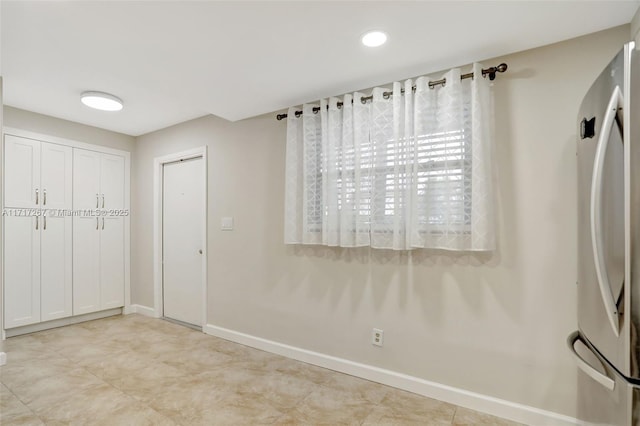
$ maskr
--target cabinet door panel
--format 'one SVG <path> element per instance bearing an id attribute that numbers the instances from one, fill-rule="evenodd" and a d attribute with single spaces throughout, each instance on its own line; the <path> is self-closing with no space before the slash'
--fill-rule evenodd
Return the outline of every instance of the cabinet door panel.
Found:
<path id="1" fill-rule="evenodd" d="M 101 154 L 96 152 L 87 150 L 74 148 L 73 151 L 73 209 L 96 209 L 98 207 L 98 200 L 100 189 L 100 158 Z"/>
<path id="2" fill-rule="evenodd" d="M 83 314 L 100 310 L 100 284 L 99 279 L 100 237 L 100 233 L 98 225 L 99 220 L 97 217 L 79 216 L 73 217 L 73 315 Z"/>
<path id="3" fill-rule="evenodd" d="M 107 309 L 124 306 L 124 217 L 108 217 L 101 218 L 100 247 L 100 275 L 101 297 L 101 309 Z"/>
<path id="4" fill-rule="evenodd" d="M 124 177 L 125 173 L 124 166 L 124 157 L 116 155 L 106 154 L 102 154 L 101 163 L 101 175 L 100 179 L 101 189 L 101 193 L 104 197 L 105 204 L 104 205 L 106 209 L 124 209 Z"/>
<path id="5" fill-rule="evenodd" d="M 36 229 L 36 220 L 41 226 L 40 218 L 32 216 L 4 216 L 4 325 L 6 329 L 40 322 L 40 232 Z"/>
<path id="6" fill-rule="evenodd" d="M 41 193 L 36 198 L 36 191 L 40 190 L 39 186 L 40 180 L 40 150 L 41 142 L 30 139 L 23 138 L 10 135 L 5 135 L 5 153 L 4 162 L 5 170 L 4 197 L 5 207 L 26 208 L 34 208 L 37 206 L 36 201 L 41 202 Z"/>
<path id="7" fill-rule="evenodd" d="M 72 148 L 67 146 L 60 145 L 42 142 L 41 157 L 41 190 L 42 200 L 41 204 L 42 208 L 51 209 L 72 209 Z"/>
<path id="8" fill-rule="evenodd" d="M 45 321 L 72 316 L 72 218 L 68 216 L 48 216 L 42 218 L 43 224 L 41 231 L 41 320 Z"/>

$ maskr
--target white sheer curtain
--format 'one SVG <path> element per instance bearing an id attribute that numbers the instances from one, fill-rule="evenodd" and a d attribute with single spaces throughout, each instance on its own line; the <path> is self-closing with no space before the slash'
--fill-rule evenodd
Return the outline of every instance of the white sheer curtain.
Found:
<path id="1" fill-rule="evenodd" d="M 392 88 L 374 88 L 371 101 L 361 102 L 367 94 L 359 93 L 321 101 L 319 105 L 304 105 L 300 117 L 295 107 L 288 111 L 286 159 L 285 218 L 285 244 L 316 244 L 347 247 L 367 246 L 392 249 L 433 248 L 466 251 L 474 250 L 487 251 L 495 248 L 491 153 L 492 131 L 492 106 L 488 79 L 482 78 L 482 65 L 473 64 L 475 78 L 460 81 L 460 69 L 448 71 L 444 87 L 430 88 L 428 78 L 393 83 Z"/>

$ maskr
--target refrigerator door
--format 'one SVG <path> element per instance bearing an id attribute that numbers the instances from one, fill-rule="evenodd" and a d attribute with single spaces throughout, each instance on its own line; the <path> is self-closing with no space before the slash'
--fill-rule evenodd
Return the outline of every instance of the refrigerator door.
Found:
<path id="1" fill-rule="evenodd" d="M 631 72 L 627 75 L 629 97 L 625 98 L 625 139 L 631 142 L 624 145 L 627 154 L 625 167 L 627 183 L 630 189 L 627 193 L 628 205 L 626 222 L 629 230 L 627 234 L 626 282 L 625 287 L 629 289 L 626 295 L 625 303 L 630 314 L 625 314 L 629 321 L 630 329 L 630 342 L 631 346 L 630 369 L 628 376 L 640 380 L 638 365 L 639 354 L 637 332 L 640 328 L 640 253 L 638 249 L 640 245 L 640 52 L 637 45 L 630 53 L 629 59 Z"/>
<path id="2" fill-rule="evenodd" d="M 571 352 L 575 358 L 581 371 L 578 376 L 578 402 L 577 407 L 578 419 L 589 425 L 628 426 L 636 426 L 640 424 L 640 419 L 638 415 L 638 403 L 640 396 L 640 388 L 630 383 L 621 375 L 604 359 L 598 353 L 580 333 L 576 331 L 566 339 Z"/>
<path id="3" fill-rule="evenodd" d="M 623 142 L 625 133 L 625 97 L 628 92 L 627 78 L 633 46 L 627 45 L 602 72 L 586 95 L 579 112 L 579 137 L 577 147 L 578 181 L 578 321 L 580 330 L 606 359 L 626 376 L 631 376 L 631 328 L 625 310 L 629 292 L 626 231 L 625 214 L 628 201 L 626 193 L 629 187 L 625 182 L 626 147 Z"/>

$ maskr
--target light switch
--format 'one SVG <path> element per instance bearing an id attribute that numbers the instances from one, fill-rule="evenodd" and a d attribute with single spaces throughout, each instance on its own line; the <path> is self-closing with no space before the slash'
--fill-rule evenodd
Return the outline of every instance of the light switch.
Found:
<path id="1" fill-rule="evenodd" d="M 228 231 L 233 230 L 233 217 L 223 217 L 221 220 L 221 230 L 225 230 Z"/>

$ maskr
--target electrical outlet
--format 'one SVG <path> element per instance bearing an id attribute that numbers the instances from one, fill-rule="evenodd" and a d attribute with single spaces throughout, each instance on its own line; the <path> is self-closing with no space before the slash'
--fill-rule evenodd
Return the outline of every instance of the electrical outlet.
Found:
<path id="1" fill-rule="evenodd" d="M 374 328 L 372 332 L 372 343 L 373 345 L 382 347 L 383 345 L 384 336 L 384 332 L 383 330 Z"/>

